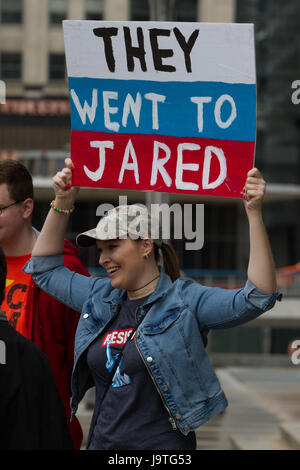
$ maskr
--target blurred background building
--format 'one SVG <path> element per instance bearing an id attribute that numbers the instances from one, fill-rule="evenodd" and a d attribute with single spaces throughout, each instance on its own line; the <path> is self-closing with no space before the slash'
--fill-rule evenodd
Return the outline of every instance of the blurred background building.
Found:
<path id="1" fill-rule="evenodd" d="M 289 296 L 282 304 L 286 310 L 279 310 L 265 320 L 259 320 L 248 327 L 241 327 L 223 332 L 211 332 L 209 348 L 216 362 L 261 361 L 261 357 L 278 360 L 279 355 L 286 357 L 288 343 L 294 338 L 300 338 L 300 327 L 297 318 L 300 283 L 299 279 L 300 241 L 300 106 L 292 103 L 292 82 L 300 78 L 300 2 L 296 0 L 281 2 L 269 0 L 174 0 L 171 21 L 239 22 L 255 24 L 257 70 L 257 131 L 256 164 L 269 184 L 264 209 L 264 215 L 276 263 L 279 269 L 278 277 L 282 290 Z M 70 139 L 70 115 L 62 27 L 62 19 L 125 20 L 144 21 L 150 19 L 151 12 L 149 0 L 0 0 L 0 79 L 6 83 L 6 104 L 0 104 L 0 158 L 16 158 L 24 162 L 33 175 L 36 200 L 33 224 L 40 230 L 52 198 L 51 179 L 55 172 L 62 167 L 64 158 L 69 155 Z M 184 251 L 184 241 L 175 240 L 174 244 L 179 254 L 182 270 L 188 275 L 206 284 L 227 287 L 243 286 L 246 276 L 248 256 L 248 228 L 242 201 L 229 198 L 200 197 L 172 194 L 169 202 L 196 202 L 205 204 L 205 242 L 201 251 Z M 73 242 L 76 233 L 97 224 L 96 207 L 105 200 L 117 205 L 119 193 L 115 190 L 103 190 L 99 201 L 99 191 L 81 189 L 75 215 L 70 220 L 68 238 Z M 82 252 L 82 257 L 92 273 L 97 272 L 97 255 L 91 248 Z M 145 202 L 145 192 L 121 191 L 121 195 L 127 195 L 129 202 Z"/>

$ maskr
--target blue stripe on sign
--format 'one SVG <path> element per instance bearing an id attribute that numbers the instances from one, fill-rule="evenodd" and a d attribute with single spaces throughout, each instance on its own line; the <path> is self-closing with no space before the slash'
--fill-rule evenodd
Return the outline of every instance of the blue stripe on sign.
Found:
<path id="1" fill-rule="evenodd" d="M 220 82 L 165 82 L 130 80 L 118 80 L 69 77 L 72 129 L 79 130 L 119 133 L 153 134 L 183 137 L 198 137 L 228 140 L 255 141 L 256 127 L 256 84 L 231 84 Z M 136 116 L 134 117 L 129 104 L 130 100 L 134 105 Z M 199 97 L 205 97 L 205 103 L 199 103 Z M 222 95 L 230 95 L 223 102 Z M 237 111 L 234 119 L 234 107 Z M 125 103 L 127 103 L 127 113 Z"/>

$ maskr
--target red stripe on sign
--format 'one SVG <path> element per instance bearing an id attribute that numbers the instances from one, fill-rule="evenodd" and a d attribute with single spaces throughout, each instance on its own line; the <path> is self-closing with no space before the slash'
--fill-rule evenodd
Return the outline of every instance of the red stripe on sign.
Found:
<path id="1" fill-rule="evenodd" d="M 255 142 L 233 141 L 213 139 L 127 134 L 118 134 L 81 131 L 72 131 L 71 140 L 71 157 L 75 165 L 75 169 L 73 173 L 73 184 L 77 186 L 121 189 L 178 193 L 188 193 L 241 198 L 248 171 L 253 167 L 254 159 Z"/>

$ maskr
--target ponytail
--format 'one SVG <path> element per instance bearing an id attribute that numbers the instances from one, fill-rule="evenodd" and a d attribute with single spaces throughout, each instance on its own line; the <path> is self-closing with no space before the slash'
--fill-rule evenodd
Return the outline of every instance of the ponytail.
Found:
<path id="1" fill-rule="evenodd" d="M 171 243 L 165 243 L 163 242 L 161 246 L 161 251 L 163 259 L 163 267 L 167 275 L 171 278 L 172 282 L 181 277 L 180 270 L 178 256 L 174 248 Z M 154 244 L 155 259 L 158 263 L 159 257 L 159 250 L 158 246 Z"/>

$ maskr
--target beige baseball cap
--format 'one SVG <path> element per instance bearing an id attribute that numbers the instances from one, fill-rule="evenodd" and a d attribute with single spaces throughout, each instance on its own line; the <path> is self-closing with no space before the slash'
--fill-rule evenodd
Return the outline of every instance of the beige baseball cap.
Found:
<path id="1" fill-rule="evenodd" d="M 159 219 L 151 214 L 149 210 L 145 206 L 137 204 L 131 205 L 122 205 L 108 211 L 106 215 L 102 217 L 96 227 L 90 230 L 80 233 L 76 238 L 77 245 L 81 247 L 86 247 L 94 245 L 97 240 L 102 240 L 121 239 L 129 237 L 134 240 L 138 239 L 151 238 L 156 245 L 160 247 L 163 241 L 160 235 L 160 228 Z"/>

